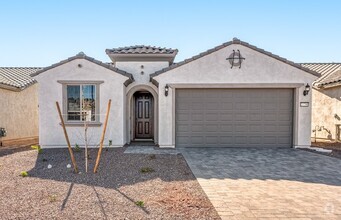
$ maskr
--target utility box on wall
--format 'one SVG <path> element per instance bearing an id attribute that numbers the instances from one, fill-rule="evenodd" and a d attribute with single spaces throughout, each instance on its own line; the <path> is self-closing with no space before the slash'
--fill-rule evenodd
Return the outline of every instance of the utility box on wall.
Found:
<path id="1" fill-rule="evenodd" d="M 4 128 L 0 128 L 0 138 L 3 137 L 5 137 L 7 133 L 6 129 Z"/>
<path id="2" fill-rule="evenodd" d="M 7 132 L 5 128 L 0 128 L 0 146 L 2 146 L 3 145 L 1 139 L 1 138 L 6 136 Z"/>

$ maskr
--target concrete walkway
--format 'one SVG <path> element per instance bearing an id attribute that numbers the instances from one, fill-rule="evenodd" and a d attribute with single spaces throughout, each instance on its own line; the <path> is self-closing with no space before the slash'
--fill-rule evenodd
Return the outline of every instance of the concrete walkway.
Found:
<path id="1" fill-rule="evenodd" d="M 218 212 L 222 219 L 297 219 L 341 219 L 341 160 L 305 151 L 292 149 L 242 149 L 234 148 L 224 149 L 220 148 L 208 149 L 190 148 L 186 149 L 180 149 L 191 169 L 205 192 Z"/>

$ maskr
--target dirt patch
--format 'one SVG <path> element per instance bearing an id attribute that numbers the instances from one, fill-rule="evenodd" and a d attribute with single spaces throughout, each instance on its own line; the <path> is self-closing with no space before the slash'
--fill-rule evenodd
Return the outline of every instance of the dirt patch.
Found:
<path id="1" fill-rule="evenodd" d="M 74 174 L 67 164 L 71 164 L 67 149 L 44 149 L 40 154 L 35 150 L 29 150 L 7 154 L 1 154 L 0 159 L 0 213 L 2 219 L 220 219 L 217 213 L 191 172 L 182 155 L 160 155 L 124 154 L 125 148 L 104 150 L 100 166 L 97 175 L 91 172 L 85 173 L 84 160 L 84 151 L 75 154 L 81 174 Z M 90 150 L 89 171 L 92 171 L 97 151 Z M 20 177 L 20 171 L 28 171 L 28 177 Z M 141 168 L 151 168 L 153 172 L 141 172 Z M 53 167 L 48 169 L 48 164 Z"/>

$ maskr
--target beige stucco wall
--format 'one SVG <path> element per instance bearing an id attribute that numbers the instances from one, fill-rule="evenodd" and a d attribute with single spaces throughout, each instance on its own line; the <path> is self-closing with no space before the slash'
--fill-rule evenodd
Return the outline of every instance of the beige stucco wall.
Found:
<path id="1" fill-rule="evenodd" d="M 160 147 L 175 147 L 175 92 L 176 88 L 255 88 L 293 88 L 295 96 L 294 125 L 294 135 L 293 146 L 298 147 L 305 147 L 310 146 L 311 114 L 311 91 L 308 96 L 303 96 L 304 87 L 307 83 L 311 84 L 317 77 L 306 72 L 244 46 L 236 44 L 233 44 L 189 63 L 157 76 L 154 79 L 159 82 L 159 119 L 159 137 L 159 143 Z M 231 68 L 230 64 L 226 59 L 232 52 L 232 50 L 239 50 L 246 59 L 242 64 L 241 69 L 237 68 Z M 170 85 L 170 91 L 167 97 L 163 94 L 166 83 Z M 309 107 L 300 107 L 300 102 L 310 102 Z"/>
<path id="2" fill-rule="evenodd" d="M 7 129 L 7 136 L 2 139 L 3 141 L 22 138 L 29 138 L 38 136 L 38 84 L 35 84 L 27 88 L 22 91 L 18 92 L 2 89 L 0 89 L 0 127 L 3 127 Z"/>
<path id="3" fill-rule="evenodd" d="M 316 137 L 321 140 L 335 140 L 336 134 L 336 124 L 341 124 L 341 86 L 337 87 L 326 89 L 321 90 L 313 89 L 313 94 L 312 123 L 312 127 L 311 136 L 313 141 L 315 141 L 315 132 L 312 131 L 317 129 Z"/>

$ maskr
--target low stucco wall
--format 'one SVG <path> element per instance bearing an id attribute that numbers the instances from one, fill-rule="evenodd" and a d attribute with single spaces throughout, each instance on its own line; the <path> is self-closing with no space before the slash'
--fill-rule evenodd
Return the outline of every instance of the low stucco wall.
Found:
<path id="1" fill-rule="evenodd" d="M 1 139 L 5 143 L 12 139 L 16 139 L 38 137 L 38 84 L 35 84 L 22 91 L 18 92 L 2 89 L 0 89 L 0 127 L 4 127 L 7 131 L 7 136 Z"/>
<path id="2" fill-rule="evenodd" d="M 315 134 L 314 130 L 316 130 L 316 138 L 319 140 L 335 140 L 336 136 L 336 124 L 341 124 L 341 87 L 328 88 L 330 89 L 319 90 L 313 89 L 312 94 L 313 103 L 312 110 L 312 127 L 311 136 L 313 141 L 315 141 Z"/>

